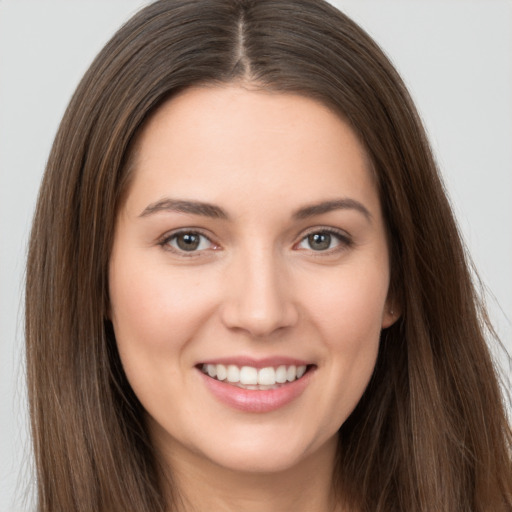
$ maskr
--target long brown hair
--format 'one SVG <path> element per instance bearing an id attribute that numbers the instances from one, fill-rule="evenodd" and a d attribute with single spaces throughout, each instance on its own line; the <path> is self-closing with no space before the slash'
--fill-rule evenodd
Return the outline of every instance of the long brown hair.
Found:
<path id="1" fill-rule="evenodd" d="M 96 58 L 74 94 L 55 139 L 40 192 L 30 241 L 26 294 L 26 326 L 28 382 L 40 512 L 125 511 L 153 512 L 166 510 L 156 459 L 143 419 L 143 410 L 125 378 L 108 315 L 108 266 L 116 214 L 130 180 L 130 149 L 143 124 L 161 103 L 180 90 L 195 84 L 246 81 L 265 90 L 299 92 L 331 106 L 349 123 L 365 147 L 376 177 L 390 240 L 392 268 L 391 292 L 402 313 L 399 321 L 382 333 L 380 352 L 372 380 L 358 406 L 339 431 L 340 441 L 334 483 L 342 501 L 355 510 L 372 512 L 467 511 L 512 511 L 511 433 L 501 399 L 498 381 L 485 340 L 485 315 L 471 281 L 463 245 L 416 110 L 398 74 L 371 38 L 347 17 L 321 0 L 160 0 L 144 9 L 119 30 Z"/>

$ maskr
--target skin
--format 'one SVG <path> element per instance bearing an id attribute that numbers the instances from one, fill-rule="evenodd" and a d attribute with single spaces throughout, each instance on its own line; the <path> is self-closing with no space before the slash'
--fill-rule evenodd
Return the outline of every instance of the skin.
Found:
<path id="1" fill-rule="evenodd" d="M 110 269 L 111 314 L 121 359 L 129 381 L 146 411 L 151 436 L 164 466 L 172 468 L 173 479 L 182 496 L 182 510 L 248 511 L 333 510 L 333 500 L 330 483 L 336 448 L 336 433 L 360 399 L 374 369 L 381 330 L 395 321 L 388 298 L 389 260 L 386 233 L 376 187 L 362 146 L 346 122 L 322 104 L 300 95 L 271 93 L 236 85 L 190 88 L 165 103 L 147 123 L 137 142 L 133 180 L 117 220 Z M 237 410 L 219 401 L 208 389 L 196 365 L 207 360 L 234 356 L 263 357 L 284 356 L 298 358 L 314 365 L 304 392 L 290 403 L 271 412 L 257 413 Z M 227 218 L 212 217 L 196 212 L 176 211 L 159 202 L 167 198 L 208 203 L 222 209 Z M 200 244 L 195 251 L 180 251 L 176 230 L 201 233 Z M 293 213 L 313 204 L 343 199 L 342 207 L 297 218 Z M 328 249 L 313 247 L 306 235 L 334 230 Z"/>

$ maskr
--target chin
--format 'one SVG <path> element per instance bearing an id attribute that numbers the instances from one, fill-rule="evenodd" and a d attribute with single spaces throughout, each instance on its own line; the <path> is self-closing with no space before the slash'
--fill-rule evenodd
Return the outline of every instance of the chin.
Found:
<path id="1" fill-rule="evenodd" d="M 318 456 L 330 458 L 334 456 L 337 442 L 337 433 L 325 439 L 298 435 L 294 437 L 293 433 L 300 434 L 300 425 L 295 425 L 293 430 L 282 433 L 273 429 L 256 429 L 252 432 L 247 430 L 237 436 L 235 433 L 224 438 L 230 441 L 215 443 L 210 442 L 201 455 L 220 467 L 237 472 L 259 474 L 269 474 L 288 471 L 301 466 L 306 459 Z"/>
<path id="2" fill-rule="evenodd" d="M 254 447 L 250 447 L 244 450 L 237 450 L 223 451 L 223 453 L 215 453 L 209 455 L 210 460 L 215 464 L 227 470 L 240 473 L 253 474 L 268 474 L 284 472 L 298 466 L 302 461 L 304 457 L 304 453 L 297 453 L 292 450 L 262 450 Z"/>

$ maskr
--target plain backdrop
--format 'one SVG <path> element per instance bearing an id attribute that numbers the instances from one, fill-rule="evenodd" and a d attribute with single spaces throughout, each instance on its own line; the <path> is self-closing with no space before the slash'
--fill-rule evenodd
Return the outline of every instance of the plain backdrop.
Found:
<path id="1" fill-rule="evenodd" d="M 416 101 L 427 128 L 465 239 L 488 292 L 487 299 L 492 318 L 508 350 L 512 351 L 512 126 L 512 2 L 507 0 L 351 0 L 333 2 L 361 24 L 381 45 L 401 72 Z M 23 366 L 23 322 L 22 293 L 27 238 L 39 183 L 56 129 L 72 92 L 94 56 L 118 27 L 146 2 L 139 0 L 0 0 L 0 395 L 0 512 L 28 511 L 32 507 L 24 499 L 32 483 Z M 510 375 L 511 370 L 502 356 L 502 368 Z"/>

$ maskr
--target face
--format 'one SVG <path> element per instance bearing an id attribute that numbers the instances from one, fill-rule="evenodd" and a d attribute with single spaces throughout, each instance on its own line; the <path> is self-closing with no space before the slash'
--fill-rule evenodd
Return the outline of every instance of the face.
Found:
<path id="1" fill-rule="evenodd" d="M 137 145 L 133 180 L 117 220 L 110 269 L 111 315 L 121 360 L 129 382 L 146 411 L 150 431 L 158 450 L 171 459 L 177 455 L 240 471 L 279 471 L 334 451 L 337 431 L 359 401 L 375 366 L 381 329 L 393 322 L 387 298 L 389 281 L 388 249 L 378 193 L 362 147 L 347 124 L 322 104 L 302 96 L 249 90 L 233 86 L 188 89 L 162 106 L 143 130 Z"/>

